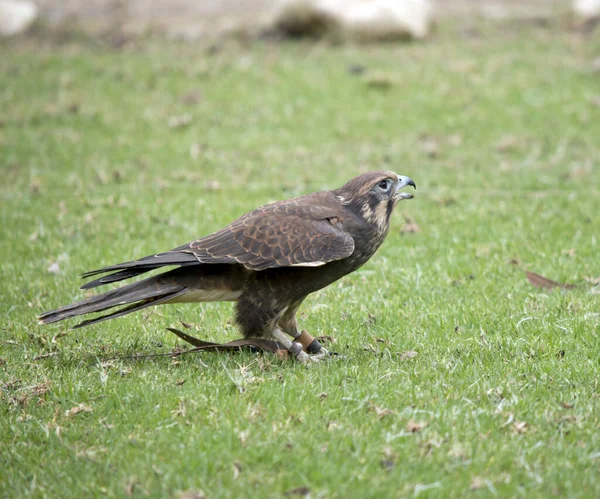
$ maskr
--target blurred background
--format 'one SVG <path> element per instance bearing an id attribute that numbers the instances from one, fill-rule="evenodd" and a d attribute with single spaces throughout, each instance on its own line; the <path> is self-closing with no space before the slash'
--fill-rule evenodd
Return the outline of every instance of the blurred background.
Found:
<path id="1" fill-rule="evenodd" d="M 0 33 L 11 35 L 26 30 L 36 18 L 54 28 L 76 25 L 90 34 L 118 27 L 128 34 L 141 33 L 154 30 L 176 37 L 191 39 L 219 36 L 232 32 L 254 34 L 282 26 L 296 33 L 313 31 L 318 23 L 326 22 L 348 31 L 360 31 L 374 37 L 405 34 L 417 37 L 426 36 L 434 19 L 447 18 L 472 19 L 476 17 L 511 20 L 547 20 L 569 10 L 581 22 L 591 22 L 600 16 L 599 0 L 221 0 L 217 1 L 167 0 L 0 0 Z"/>
<path id="2" fill-rule="evenodd" d="M 0 0 L 0 387 L 0 497 L 152 496 L 189 498 L 230 497 L 308 496 L 300 486 L 310 485 L 313 497 L 452 497 L 476 492 L 503 497 L 600 497 L 599 451 L 600 251 L 600 0 L 208 0 Z M 416 180 L 415 198 L 397 206 L 386 242 L 364 267 L 307 299 L 301 307 L 300 323 L 315 336 L 323 336 L 348 358 L 312 372 L 239 356 L 185 357 L 146 362 L 112 361 L 118 356 L 169 350 L 178 346 L 165 327 L 193 323 L 192 335 L 222 343 L 237 337 L 230 303 L 157 307 L 75 333 L 62 326 L 38 326 L 35 315 L 88 296 L 77 276 L 84 271 L 170 249 L 217 230 L 260 204 L 340 186 L 360 172 L 387 168 Z M 175 494 L 200 488 L 205 494 Z"/>

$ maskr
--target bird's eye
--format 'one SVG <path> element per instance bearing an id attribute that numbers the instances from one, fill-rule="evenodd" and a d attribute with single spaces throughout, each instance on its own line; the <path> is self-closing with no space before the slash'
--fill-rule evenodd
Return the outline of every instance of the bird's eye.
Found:
<path id="1" fill-rule="evenodd" d="M 391 180 L 387 179 L 386 180 L 380 181 L 378 185 L 379 189 L 384 192 L 387 192 L 390 188 L 392 184 Z"/>

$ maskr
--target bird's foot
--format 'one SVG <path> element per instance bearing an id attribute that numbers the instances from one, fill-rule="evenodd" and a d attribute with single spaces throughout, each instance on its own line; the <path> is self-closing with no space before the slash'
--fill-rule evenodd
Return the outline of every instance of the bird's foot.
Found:
<path id="1" fill-rule="evenodd" d="M 303 350 L 303 345 L 298 342 L 293 342 L 289 350 L 291 356 L 297 361 L 302 364 L 309 365 L 313 363 L 317 363 L 329 357 L 329 353 L 326 349 L 322 347 L 318 353 L 309 354 Z"/>
<path id="2" fill-rule="evenodd" d="M 301 343 L 294 342 L 289 350 L 290 355 L 297 361 L 303 364 L 309 365 L 313 363 L 317 363 L 338 355 L 338 352 L 331 352 L 322 346 L 318 352 L 310 354 L 303 350 Z"/>

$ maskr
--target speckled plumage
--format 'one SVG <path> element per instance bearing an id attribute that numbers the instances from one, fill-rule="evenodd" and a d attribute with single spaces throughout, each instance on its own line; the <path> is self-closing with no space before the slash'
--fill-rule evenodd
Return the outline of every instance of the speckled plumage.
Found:
<path id="1" fill-rule="evenodd" d="M 336 190 L 319 192 L 262 206 L 236 220 L 221 230 L 170 251 L 88 272 L 84 277 L 104 275 L 82 286 L 87 289 L 137 276 L 162 267 L 175 265 L 180 267 L 44 314 L 39 317 L 40 323 L 51 323 L 72 317 L 105 310 L 121 305 L 128 305 L 115 312 L 83 322 L 75 327 L 80 327 L 123 315 L 154 304 L 199 301 L 237 301 L 236 321 L 244 337 L 267 337 L 275 330 L 281 330 L 295 338 L 299 332 L 295 313 L 307 295 L 324 287 L 359 268 L 371 258 L 387 236 L 390 216 L 398 200 L 413 197 L 399 191 L 403 186 L 415 184 L 411 179 L 388 171 L 375 171 L 360 175 Z"/>

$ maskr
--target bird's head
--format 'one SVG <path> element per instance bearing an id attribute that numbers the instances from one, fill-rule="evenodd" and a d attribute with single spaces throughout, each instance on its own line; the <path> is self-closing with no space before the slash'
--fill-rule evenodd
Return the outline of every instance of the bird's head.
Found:
<path id="1" fill-rule="evenodd" d="M 414 195 L 400 190 L 404 187 L 411 186 L 416 189 L 414 181 L 409 177 L 397 174 L 391 171 L 371 171 L 354 178 L 340 188 L 334 191 L 339 200 L 345 205 L 350 207 L 359 214 L 367 221 L 375 225 L 381 230 L 387 232 L 390 216 L 399 200 L 412 199 Z"/>

